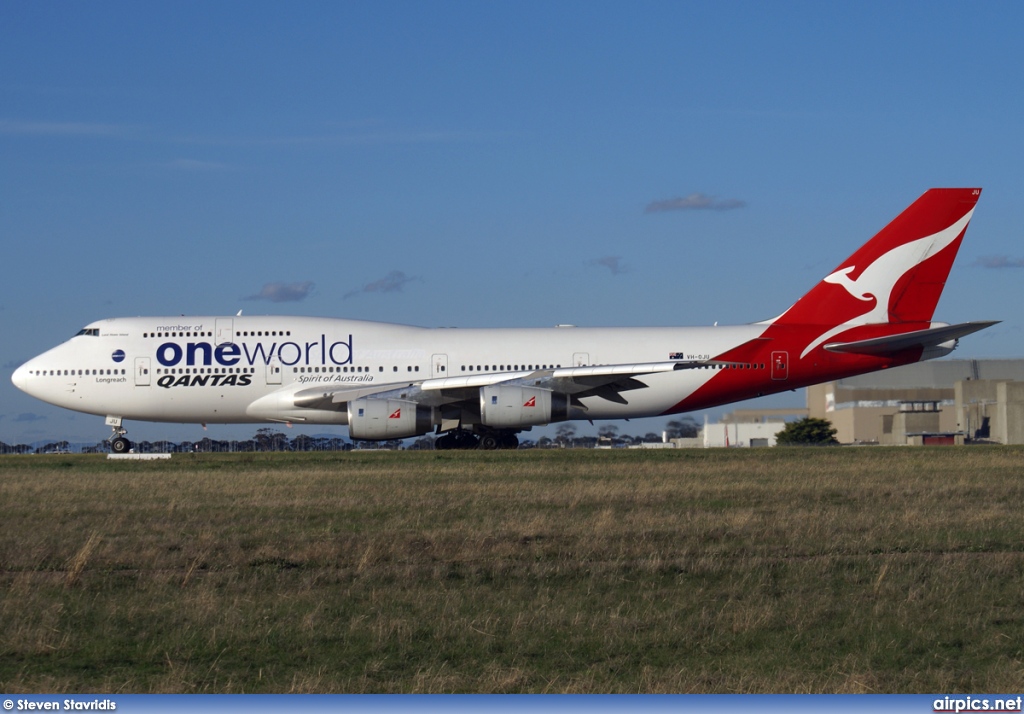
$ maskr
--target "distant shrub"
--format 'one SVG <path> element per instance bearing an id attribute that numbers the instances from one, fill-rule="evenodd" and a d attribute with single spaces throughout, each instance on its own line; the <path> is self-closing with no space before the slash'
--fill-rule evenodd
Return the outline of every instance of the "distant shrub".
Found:
<path id="1" fill-rule="evenodd" d="M 834 437 L 837 431 L 828 420 L 809 417 L 800 420 L 788 423 L 785 428 L 777 434 L 776 439 L 778 445 L 799 445 L 803 446 L 810 445 L 819 446 L 836 445 L 840 442 Z"/>

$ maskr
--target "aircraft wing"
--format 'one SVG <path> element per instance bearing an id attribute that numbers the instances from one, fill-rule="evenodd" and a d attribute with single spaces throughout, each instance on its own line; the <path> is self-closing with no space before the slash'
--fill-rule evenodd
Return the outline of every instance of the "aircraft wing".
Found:
<path id="1" fill-rule="evenodd" d="M 337 387 L 312 387 L 294 392 L 293 401 L 295 406 L 314 409 L 339 410 L 344 409 L 347 402 L 366 397 L 397 391 L 403 388 L 393 383 L 372 387 L 353 387 L 349 386 Z M 410 384 L 405 388 L 412 388 L 414 384 Z"/>
<path id="2" fill-rule="evenodd" d="M 934 347 L 946 342 L 974 333 L 998 323 L 1000 321 L 977 321 L 952 325 L 942 326 L 895 335 L 843 343 L 827 343 L 823 348 L 831 352 L 876 355 L 885 355 L 917 347 L 925 348 Z"/>
<path id="3" fill-rule="evenodd" d="M 666 362 L 570 367 L 512 373 L 478 374 L 469 376 L 427 380 L 420 385 L 425 392 L 436 392 L 452 396 L 464 394 L 462 398 L 477 399 L 480 387 L 497 384 L 527 386 L 556 391 L 579 399 L 590 396 L 598 396 L 622 404 L 627 403 L 620 393 L 648 386 L 636 378 L 646 375 L 697 367 L 704 363 L 679 361 Z"/>
<path id="4" fill-rule="evenodd" d="M 479 401 L 479 388 L 492 385 L 516 385 L 548 389 L 574 397 L 574 403 L 583 397 L 597 396 L 622 404 L 628 403 L 620 393 L 647 387 L 637 378 L 645 375 L 703 367 L 711 361 L 680 361 L 648 363 L 570 367 L 528 371 L 479 373 L 456 377 L 435 378 L 401 384 L 392 383 L 371 387 L 355 387 L 347 386 L 332 387 L 317 386 L 294 392 L 294 406 L 316 409 L 343 410 L 348 402 L 367 397 L 386 399 L 401 399 L 437 407 L 464 402 L 475 404 Z"/>

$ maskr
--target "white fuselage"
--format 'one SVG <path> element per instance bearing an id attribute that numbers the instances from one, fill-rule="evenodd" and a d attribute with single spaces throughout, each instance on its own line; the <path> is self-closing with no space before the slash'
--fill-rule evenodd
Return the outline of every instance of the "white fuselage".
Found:
<path id="1" fill-rule="evenodd" d="M 233 423 L 279 421 L 345 424 L 346 412 L 292 407 L 289 395 L 316 387 L 328 389 L 398 387 L 433 379 L 474 378 L 568 367 L 665 362 L 669 360 L 704 360 L 757 336 L 764 328 L 758 325 L 685 328 L 583 328 L 577 327 L 486 329 L 424 328 L 344 319 L 270 316 L 119 318 L 96 321 L 67 341 L 18 368 L 13 380 L 21 389 L 49 403 L 83 412 L 136 420 L 197 423 Z M 666 413 L 715 375 L 711 368 L 644 375 L 645 388 L 631 390 L 623 403 L 595 397 L 583 397 L 589 419 L 607 419 L 652 416 Z M 782 382 L 764 393 L 792 387 Z"/>

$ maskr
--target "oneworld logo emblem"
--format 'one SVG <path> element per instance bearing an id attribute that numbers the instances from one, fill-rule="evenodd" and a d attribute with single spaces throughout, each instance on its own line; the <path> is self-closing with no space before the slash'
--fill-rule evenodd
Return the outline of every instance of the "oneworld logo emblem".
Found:
<path id="1" fill-rule="evenodd" d="M 353 360 L 353 339 L 351 333 L 346 339 L 329 342 L 326 335 L 321 334 L 318 340 L 300 343 L 290 341 L 266 343 L 260 342 L 225 343 L 214 346 L 207 342 L 189 342 L 182 345 L 175 342 L 164 342 L 157 347 L 155 355 L 158 364 L 167 367 L 175 367 L 183 364 L 189 366 L 209 366 L 214 363 L 223 366 L 232 366 L 240 363 L 252 366 L 258 364 L 268 365 L 275 360 L 286 366 L 318 364 L 349 365 Z"/>
<path id="2" fill-rule="evenodd" d="M 126 355 L 124 351 L 119 349 L 112 353 L 112 358 L 115 363 L 119 363 L 125 360 Z"/>

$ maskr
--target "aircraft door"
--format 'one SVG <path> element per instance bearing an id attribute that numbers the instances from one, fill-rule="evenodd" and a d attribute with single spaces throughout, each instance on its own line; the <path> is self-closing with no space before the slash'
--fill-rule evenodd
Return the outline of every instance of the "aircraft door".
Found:
<path id="1" fill-rule="evenodd" d="M 135 386 L 151 386 L 151 363 L 149 357 L 137 357 L 135 360 Z"/>
<path id="2" fill-rule="evenodd" d="M 788 352 L 784 351 L 773 351 L 771 354 L 771 376 L 772 380 L 782 381 L 788 379 Z"/>
<path id="3" fill-rule="evenodd" d="M 216 319 L 216 344 L 220 345 L 234 342 L 233 324 L 233 320 L 229 318 Z"/>
<path id="4" fill-rule="evenodd" d="M 276 357 L 266 364 L 266 383 L 269 385 L 278 385 L 282 384 L 282 369 L 280 364 Z"/>
<path id="5" fill-rule="evenodd" d="M 431 360 L 432 367 L 431 372 L 431 376 L 435 378 L 448 376 L 447 370 L 448 362 L 448 358 L 446 354 L 433 354 Z"/>
<path id="6" fill-rule="evenodd" d="M 590 365 L 590 360 L 589 353 L 578 352 L 573 354 L 573 366 L 577 367 L 586 366 Z"/>

